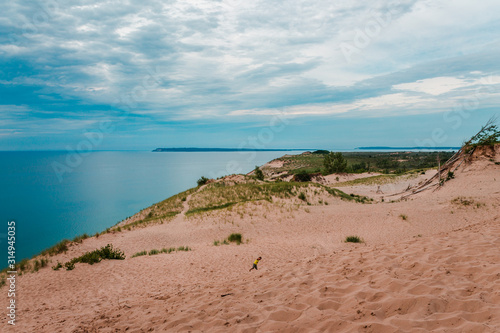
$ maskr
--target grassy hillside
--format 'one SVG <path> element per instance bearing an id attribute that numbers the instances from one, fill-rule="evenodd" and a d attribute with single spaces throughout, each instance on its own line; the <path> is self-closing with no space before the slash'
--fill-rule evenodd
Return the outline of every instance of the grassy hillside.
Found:
<path id="1" fill-rule="evenodd" d="M 444 162 L 453 156 L 454 152 L 348 152 L 343 154 L 348 164 L 348 172 L 352 173 L 367 172 L 376 172 L 390 174 L 392 173 L 399 174 L 407 172 L 411 170 L 421 170 L 438 166 L 438 154 L 441 161 Z M 286 155 L 275 160 L 283 163 L 282 167 L 275 168 L 263 167 L 263 171 L 276 173 L 285 172 L 292 174 L 296 174 L 301 172 L 314 173 L 324 172 L 323 160 L 325 155 L 313 153 L 312 154 L 290 155 Z"/>

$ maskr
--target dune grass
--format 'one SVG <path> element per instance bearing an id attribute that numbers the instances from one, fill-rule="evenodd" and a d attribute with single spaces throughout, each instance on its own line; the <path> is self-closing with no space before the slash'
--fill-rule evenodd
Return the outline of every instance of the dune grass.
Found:
<path id="1" fill-rule="evenodd" d="M 142 256 L 149 255 L 149 256 L 156 255 L 163 253 L 169 254 L 175 252 L 188 251 L 192 251 L 191 247 L 185 246 L 181 246 L 177 247 L 163 248 L 161 250 L 155 249 L 149 250 L 151 251 L 146 251 L 146 250 L 138 252 L 131 256 L 131 258 Z"/>
<path id="2" fill-rule="evenodd" d="M 347 236 L 344 242 L 349 243 L 363 243 L 364 241 L 358 236 Z"/>
<path id="3" fill-rule="evenodd" d="M 346 200 L 363 203 L 368 203 L 374 200 L 369 198 L 352 194 L 349 195 L 338 189 L 328 187 L 320 184 L 308 182 L 286 182 L 250 183 L 228 184 L 222 182 L 209 184 L 204 190 L 191 195 L 190 208 L 186 215 L 190 215 L 229 208 L 237 204 L 259 201 L 267 201 L 272 203 L 274 199 L 290 199 L 297 196 L 303 202 L 310 205 L 307 201 L 306 193 L 314 190 L 315 195 L 319 195 L 322 190 L 333 196 Z"/>
<path id="4" fill-rule="evenodd" d="M 80 256 L 76 257 L 65 263 L 66 270 L 70 270 L 74 269 L 74 263 L 87 263 L 92 265 L 106 259 L 109 260 L 125 260 L 125 255 L 121 250 L 113 248 L 112 244 L 108 244 L 105 246 L 90 252 L 87 252 Z"/>
<path id="5" fill-rule="evenodd" d="M 221 241 L 217 240 L 214 241 L 214 246 L 224 245 L 228 245 L 231 243 L 235 243 L 238 245 L 239 245 L 243 242 L 243 238 L 241 234 L 239 233 L 232 233 L 226 238 Z"/>
<path id="6" fill-rule="evenodd" d="M 196 192 L 198 188 L 191 188 L 168 198 L 149 207 L 144 209 L 140 212 L 131 218 L 134 221 L 124 224 L 121 228 L 129 230 L 136 227 L 157 223 L 159 223 L 164 220 L 170 220 L 182 211 L 184 202 L 188 196 Z M 111 230 L 118 231 L 119 226 Z"/>

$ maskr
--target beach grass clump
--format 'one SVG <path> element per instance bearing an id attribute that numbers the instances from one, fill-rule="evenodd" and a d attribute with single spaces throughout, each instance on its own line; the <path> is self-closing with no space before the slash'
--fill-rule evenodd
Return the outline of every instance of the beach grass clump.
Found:
<path id="1" fill-rule="evenodd" d="M 464 197 L 457 197 L 451 201 L 453 204 L 465 206 L 470 206 L 474 204 L 474 201 L 475 200 Z"/>
<path id="2" fill-rule="evenodd" d="M 358 236 L 347 236 L 345 240 L 346 243 L 361 243 L 364 241 Z"/>
<path id="3" fill-rule="evenodd" d="M 187 246 L 179 246 L 177 249 L 177 251 L 191 251 L 191 249 Z"/>
<path id="4" fill-rule="evenodd" d="M 242 243 L 242 235 L 239 233 L 231 233 L 227 239 L 229 242 L 233 242 L 237 244 L 238 245 Z"/>
<path id="5" fill-rule="evenodd" d="M 87 252 L 80 256 L 72 259 L 68 262 L 64 264 L 67 270 L 72 270 L 75 263 L 86 263 L 92 265 L 99 262 L 103 260 L 121 260 L 125 259 L 125 255 L 121 250 L 113 248 L 112 244 L 108 244 L 105 246 L 90 252 Z"/>
<path id="6" fill-rule="evenodd" d="M 154 255 L 156 255 L 160 253 L 160 251 L 156 249 L 153 249 L 149 251 L 148 254 L 149 256 Z"/>
<path id="7" fill-rule="evenodd" d="M 330 195 L 335 196 L 347 201 L 352 201 L 360 203 L 370 203 L 374 200 L 373 199 L 365 196 L 362 196 L 354 194 L 348 194 L 338 189 L 334 188 L 325 187 L 326 190 Z"/>
<path id="8" fill-rule="evenodd" d="M 75 266 L 73 262 L 69 261 L 70 262 L 66 262 L 64 266 L 65 266 L 66 270 L 72 270 L 76 267 Z"/>
<path id="9" fill-rule="evenodd" d="M 131 258 L 142 256 L 147 255 L 148 253 L 148 252 L 144 250 L 145 251 L 141 251 L 136 253 L 131 256 Z"/>
<path id="10" fill-rule="evenodd" d="M 68 245 L 70 244 L 70 241 L 66 239 L 63 240 L 50 248 L 44 250 L 39 254 L 42 255 L 46 255 L 53 256 L 61 253 L 65 253 L 68 249 Z"/>
<path id="11" fill-rule="evenodd" d="M 55 266 L 52 266 L 53 271 L 54 270 L 58 270 L 63 267 L 62 263 L 60 263 L 59 260 Z"/>
<path id="12" fill-rule="evenodd" d="M 72 241 L 75 243 L 82 243 L 82 241 L 90 237 L 88 234 L 84 233 L 83 235 L 76 236 Z"/>
<path id="13" fill-rule="evenodd" d="M 408 218 L 408 216 L 404 214 L 400 214 L 399 216 L 401 219 L 406 221 Z"/>
<path id="14" fill-rule="evenodd" d="M 177 215 L 182 212 L 187 197 L 198 190 L 198 188 L 192 188 L 168 198 L 149 207 L 142 210 L 137 214 L 124 220 L 128 222 L 113 230 L 118 231 L 118 228 L 128 230 L 136 227 L 140 227 L 152 224 L 161 223 L 172 220 Z"/>
<path id="15" fill-rule="evenodd" d="M 303 201 L 306 201 L 307 199 L 304 193 L 302 192 L 300 192 L 298 196 L 299 199 Z"/>
<path id="16" fill-rule="evenodd" d="M 163 253 L 167 253 L 168 254 L 176 251 L 176 248 L 175 247 L 171 247 L 169 248 L 162 248 L 161 252 Z"/>
<path id="17" fill-rule="evenodd" d="M 237 243 L 235 244 L 240 245 L 242 242 L 243 244 L 243 238 L 241 234 L 239 233 L 232 233 L 226 238 L 221 241 L 219 240 L 214 240 L 214 246 L 224 245 L 228 245 L 232 243 Z"/>

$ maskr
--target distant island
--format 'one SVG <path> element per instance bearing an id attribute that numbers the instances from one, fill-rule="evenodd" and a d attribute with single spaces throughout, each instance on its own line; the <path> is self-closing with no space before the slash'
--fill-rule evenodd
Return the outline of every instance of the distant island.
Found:
<path id="1" fill-rule="evenodd" d="M 378 146 L 375 146 L 371 147 L 359 147 L 355 149 L 364 150 L 458 150 L 461 148 L 459 147 L 394 147 Z"/>
<path id="2" fill-rule="evenodd" d="M 194 148 L 157 148 L 152 151 L 155 152 L 222 152 L 255 151 L 259 151 L 263 152 L 268 151 L 268 152 L 277 151 L 300 151 L 315 150 L 313 149 L 284 149 L 286 148 L 280 149 L 264 149 L 232 148 L 198 148 L 192 147 Z"/>

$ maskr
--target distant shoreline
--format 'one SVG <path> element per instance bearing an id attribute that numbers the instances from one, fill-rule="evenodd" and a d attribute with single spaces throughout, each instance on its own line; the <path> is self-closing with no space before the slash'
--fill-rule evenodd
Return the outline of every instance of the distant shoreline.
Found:
<path id="1" fill-rule="evenodd" d="M 459 147 L 391 147 L 379 146 L 376 146 L 372 147 L 359 147 L 355 149 L 364 150 L 458 150 L 461 148 Z"/>
<path id="2" fill-rule="evenodd" d="M 151 152 L 242 152 L 240 151 L 246 152 L 250 151 L 255 152 L 255 151 L 262 152 L 288 151 L 307 151 L 311 150 L 313 151 L 316 149 L 285 149 L 287 148 L 279 149 L 250 149 L 240 148 L 242 149 L 236 148 L 156 148 Z"/>

